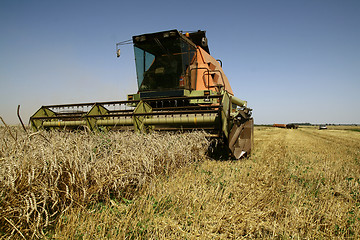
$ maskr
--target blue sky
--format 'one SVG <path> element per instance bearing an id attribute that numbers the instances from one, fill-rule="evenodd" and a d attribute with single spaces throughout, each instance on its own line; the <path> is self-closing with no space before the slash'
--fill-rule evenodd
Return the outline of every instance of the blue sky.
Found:
<path id="1" fill-rule="evenodd" d="M 210 51 L 213 57 L 222 60 L 224 71 L 231 83 L 234 95 L 249 102 L 256 124 L 299 122 L 324 123 L 360 123 L 360 0 L 297 0 L 181 1 L 110 1 L 0 0 L 0 115 L 8 124 L 17 124 L 16 109 L 19 103 L 23 119 L 27 122 L 29 118 L 41 105 L 116 100 L 125 100 L 127 94 L 137 92 L 135 65 L 132 45 L 123 46 L 121 58 L 116 58 L 115 47 L 116 42 L 130 39 L 134 35 L 173 29 L 188 31 L 206 30 Z"/>

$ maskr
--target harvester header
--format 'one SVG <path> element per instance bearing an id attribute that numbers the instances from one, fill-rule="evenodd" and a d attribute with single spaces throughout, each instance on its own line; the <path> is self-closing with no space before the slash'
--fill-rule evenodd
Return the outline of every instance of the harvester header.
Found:
<path id="1" fill-rule="evenodd" d="M 172 30 L 154 33 L 138 35 L 132 37 L 134 49 L 138 89 L 137 93 L 129 94 L 127 101 L 120 101 L 72 104 L 42 106 L 30 119 L 33 130 L 46 129 L 77 129 L 87 127 L 93 131 L 104 130 L 132 130 L 140 132 L 163 131 L 181 131 L 197 129 L 202 129 L 208 132 L 209 136 L 219 139 L 222 146 L 235 158 L 250 154 L 253 143 L 253 120 L 251 116 L 251 109 L 247 107 L 247 102 L 235 97 L 228 80 L 222 69 L 222 64 L 220 60 L 215 60 L 210 54 L 205 31 L 200 31 L 184 34 L 176 30 Z"/>

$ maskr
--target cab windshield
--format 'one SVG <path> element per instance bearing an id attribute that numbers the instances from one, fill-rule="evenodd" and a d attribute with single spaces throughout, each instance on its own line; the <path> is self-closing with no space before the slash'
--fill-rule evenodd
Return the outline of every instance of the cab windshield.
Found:
<path id="1" fill-rule="evenodd" d="M 184 40 L 179 37 L 175 38 L 154 38 L 150 40 L 134 44 L 134 48 L 136 65 L 137 77 L 139 92 L 148 91 L 155 91 L 190 88 L 190 76 L 189 67 L 192 63 L 196 52 L 196 49 Z"/>

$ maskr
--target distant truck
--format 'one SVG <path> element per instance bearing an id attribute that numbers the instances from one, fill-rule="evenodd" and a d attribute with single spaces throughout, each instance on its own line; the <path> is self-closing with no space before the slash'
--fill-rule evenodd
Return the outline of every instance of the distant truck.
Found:
<path id="1" fill-rule="evenodd" d="M 273 124 L 273 127 L 283 128 L 292 129 L 297 129 L 298 127 L 298 125 L 291 123 L 289 124 Z"/>
<path id="2" fill-rule="evenodd" d="M 284 128 L 286 128 L 286 124 L 273 124 L 273 127 Z"/>
<path id="3" fill-rule="evenodd" d="M 286 128 L 291 129 L 297 129 L 298 127 L 298 125 L 291 123 L 292 124 L 288 124 L 287 123 Z"/>
<path id="4" fill-rule="evenodd" d="M 327 128 L 327 126 L 325 125 L 319 125 L 319 130 L 326 130 Z"/>

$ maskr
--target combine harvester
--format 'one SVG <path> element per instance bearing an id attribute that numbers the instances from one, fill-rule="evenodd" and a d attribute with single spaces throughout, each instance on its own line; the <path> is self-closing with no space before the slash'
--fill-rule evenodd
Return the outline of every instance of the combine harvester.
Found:
<path id="1" fill-rule="evenodd" d="M 127 101 L 117 101 L 43 106 L 29 119 L 33 130 L 48 129 L 77 129 L 87 127 L 92 130 L 133 130 L 139 132 L 164 131 L 181 131 L 201 129 L 209 133 L 210 137 L 218 139 L 218 141 L 231 157 L 238 159 L 243 156 L 249 156 L 253 145 L 253 119 L 251 115 L 252 109 L 247 107 L 247 102 L 235 97 L 228 80 L 222 69 L 222 64 L 220 60 L 215 60 L 210 54 L 204 30 L 185 34 L 176 30 L 133 36 L 132 41 L 134 47 L 138 87 L 138 93 L 128 95 Z M 117 53 L 120 57 L 120 45 L 130 42 L 117 43 Z"/>

